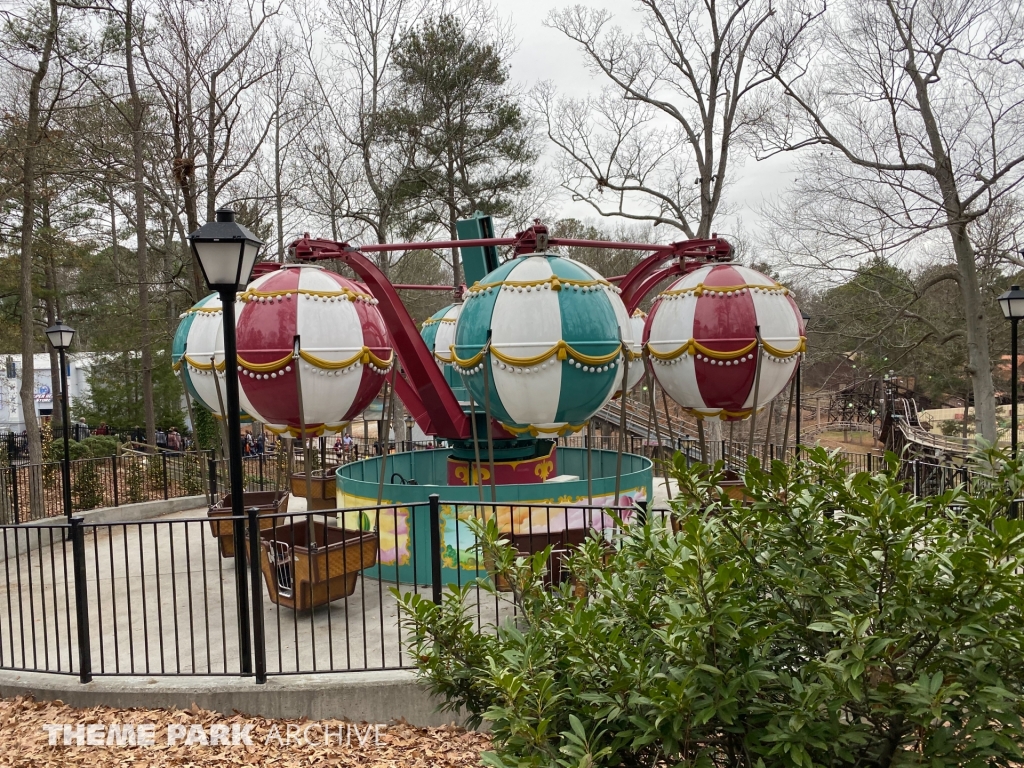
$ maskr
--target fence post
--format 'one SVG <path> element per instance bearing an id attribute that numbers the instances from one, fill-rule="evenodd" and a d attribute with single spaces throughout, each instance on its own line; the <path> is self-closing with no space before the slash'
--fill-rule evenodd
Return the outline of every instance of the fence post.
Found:
<path id="1" fill-rule="evenodd" d="M 72 542 L 73 570 L 75 589 L 76 618 L 79 659 L 79 677 L 81 683 L 89 683 L 92 679 L 90 634 L 83 521 L 82 517 L 71 517 L 70 526 Z"/>
<path id="2" fill-rule="evenodd" d="M 919 461 L 916 458 L 913 462 L 913 480 L 914 494 L 916 498 L 920 498 L 921 494 L 920 469 Z"/>
<path id="3" fill-rule="evenodd" d="M 430 494 L 429 499 L 429 520 L 430 530 L 432 599 L 435 605 L 440 605 L 442 601 L 442 589 L 441 580 L 442 576 L 440 524 L 440 507 L 438 494 Z"/>
<path id="4" fill-rule="evenodd" d="M 116 454 L 111 456 L 112 476 L 113 500 L 113 506 L 118 508 L 119 504 L 118 470 Z"/>
<path id="5" fill-rule="evenodd" d="M 12 477 L 11 485 L 12 491 L 12 502 L 13 520 L 14 524 L 20 524 L 19 498 L 18 487 L 18 469 L 12 454 L 9 454 L 10 466 Z"/>
<path id="6" fill-rule="evenodd" d="M 873 474 L 873 456 L 870 452 L 867 455 L 867 470 L 869 474 Z"/>
<path id="7" fill-rule="evenodd" d="M 251 589 L 253 636 L 254 664 L 255 680 L 257 684 L 265 684 L 267 679 L 266 664 L 266 651 L 263 600 L 263 591 L 261 565 L 261 541 L 257 507 L 251 507 L 248 512 L 249 558 Z"/>
<path id="8" fill-rule="evenodd" d="M 163 484 L 164 501 L 169 498 L 168 489 L 169 482 L 167 461 L 167 457 L 166 453 L 161 453 Z"/>
<path id="9" fill-rule="evenodd" d="M 214 458 L 209 458 L 208 461 L 209 486 L 210 490 L 210 498 L 209 503 L 212 505 L 217 503 L 218 488 L 217 487 L 217 475 L 216 462 Z"/>
<path id="10" fill-rule="evenodd" d="M 260 452 L 258 455 L 258 461 L 259 483 L 260 491 L 264 491 L 264 453 Z"/>

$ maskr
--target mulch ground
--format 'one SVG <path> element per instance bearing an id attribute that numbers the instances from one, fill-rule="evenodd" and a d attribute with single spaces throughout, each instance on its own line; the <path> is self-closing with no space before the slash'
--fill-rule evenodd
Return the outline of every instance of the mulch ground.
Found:
<path id="1" fill-rule="evenodd" d="M 166 766 L 206 767 L 211 766 L 263 765 L 287 768 L 302 766 L 342 766 L 382 768 L 467 768 L 480 765 L 480 753 L 490 747 L 488 736 L 454 727 L 418 728 L 405 724 L 370 726 L 334 720 L 273 720 L 237 714 L 229 717 L 194 707 L 188 710 L 92 708 L 78 709 L 56 702 L 38 702 L 28 697 L 0 700 L 0 766 L 63 766 L 159 768 Z M 145 739 L 152 725 L 152 745 L 138 744 Z M 136 741 L 117 746 L 118 737 L 124 742 L 131 736 Z"/>

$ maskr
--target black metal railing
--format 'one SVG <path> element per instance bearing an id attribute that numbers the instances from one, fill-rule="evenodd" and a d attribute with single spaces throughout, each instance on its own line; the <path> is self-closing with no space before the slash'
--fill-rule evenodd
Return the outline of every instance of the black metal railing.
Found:
<path id="1" fill-rule="evenodd" d="M 498 518 L 509 532 L 503 536 L 518 554 L 531 555 L 551 546 L 546 582 L 555 585 L 568 578 L 565 558 L 591 534 L 608 540 L 617 522 L 610 510 L 587 506 L 474 504 L 443 505 L 435 494 L 425 503 L 322 512 L 261 512 L 252 507 L 244 518 L 223 515 L 130 522 L 88 523 L 81 521 L 0 527 L 4 558 L 3 595 L 0 599 L 0 669 L 77 675 L 84 683 L 94 676 L 255 676 L 259 682 L 272 675 L 411 668 L 400 602 L 393 593 L 416 591 L 439 603 L 447 586 L 477 580 L 468 600 L 478 631 L 489 632 L 517 610 L 503 583 L 492 596 L 478 580 L 494 578 L 494 565 L 475 548 L 471 532 L 455 524 L 453 536 L 442 537 L 442 516 L 456 514 L 460 520 Z M 413 534 L 402 558 L 394 546 L 388 563 L 381 563 L 381 530 L 395 532 L 404 528 Z M 647 512 L 632 507 L 615 511 L 626 522 Z M 427 537 L 424 547 L 415 536 Z"/>
<path id="2" fill-rule="evenodd" d="M 208 453 L 162 451 L 146 455 L 136 454 L 72 460 L 70 466 L 72 512 L 76 513 L 102 507 L 118 507 L 127 504 L 207 494 L 206 468 Z M 64 476 L 62 470 L 63 462 L 48 462 L 40 465 L 13 464 L 0 468 L 0 524 L 16 524 L 63 516 L 65 512 L 63 505 Z"/>

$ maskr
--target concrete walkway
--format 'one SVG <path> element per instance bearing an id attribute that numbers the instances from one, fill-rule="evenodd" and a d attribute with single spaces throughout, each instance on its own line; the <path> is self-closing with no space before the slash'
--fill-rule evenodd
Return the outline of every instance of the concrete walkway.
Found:
<path id="1" fill-rule="evenodd" d="M 86 582 L 92 666 L 94 675 L 240 675 L 235 558 L 222 558 L 207 521 L 205 506 L 138 522 L 109 521 L 85 527 Z M 409 668 L 408 633 L 401 625 L 400 605 L 391 590 L 415 591 L 430 600 L 430 589 L 360 575 L 353 594 L 311 611 L 296 611 L 272 604 L 261 572 L 259 580 L 262 593 L 267 670 L 270 675 Z M 39 547 L 21 548 L 18 541 L 9 542 L 0 575 L 0 668 L 78 673 L 79 661 L 72 549 L 61 520 L 50 524 L 14 530 L 13 536 L 37 536 Z M 469 596 L 469 613 L 480 631 L 490 631 L 497 619 L 514 615 L 514 607 L 506 595 L 495 597 L 478 588 Z M 652 510 L 668 509 L 668 496 L 663 479 L 655 479 Z M 291 497 L 288 512 L 305 512 L 305 499 Z M 246 568 L 245 587 L 251 590 L 251 575 Z M 676 482 L 668 481 L 673 496 Z"/>
<path id="2" fill-rule="evenodd" d="M 95 675 L 236 675 L 240 673 L 235 560 L 221 557 L 202 508 L 134 524 L 105 524 L 87 528 L 85 547 L 92 667 Z M 261 574 L 267 667 L 269 675 L 332 671 L 394 669 L 413 666 L 405 649 L 409 633 L 400 626 L 400 608 L 391 588 L 417 592 L 430 600 L 430 587 L 416 588 L 360 575 L 353 594 L 311 611 L 295 611 L 271 603 Z M 44 546 L 4 560 L 0 583 L 0 667 L 77 673 L 79 667 L 72 548 L 56 528 L 44 532 Z M 471 595 L 470 610 L 482 632 L 513 610 L 510 600 L 478 590 Z M 288 511 L 304 511 L 304 499 L 294 500 Z M 246 588 L 251 586 L 250 572 L 246 569 Z"/>

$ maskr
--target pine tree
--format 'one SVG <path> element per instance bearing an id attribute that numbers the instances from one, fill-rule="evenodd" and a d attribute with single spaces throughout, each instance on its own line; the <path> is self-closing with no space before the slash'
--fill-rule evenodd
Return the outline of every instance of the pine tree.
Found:
<path id="1" fill-rule="evenodd" d="M 498 217 L 510 211 L 513 193 L 529 185 L 531 167 L 536 158 L 529 126 L 510 86 L 508 68 L 493 43 L 473 37 L 455 16 L 444 15 L 429 19 L 403 36 L 393 57 L 400 83 L 395 101 L 382 117 L 394 142 L 412 150 L 414 159 L 404 190 L 406 197 L 418 204 L 412 225 L 416 228 L 433 224 L 443 226 L 455 240 L 457 220 L 479 210 Z M 458 259 L 454 260 L 454 282 L 461 282 Z"/>

